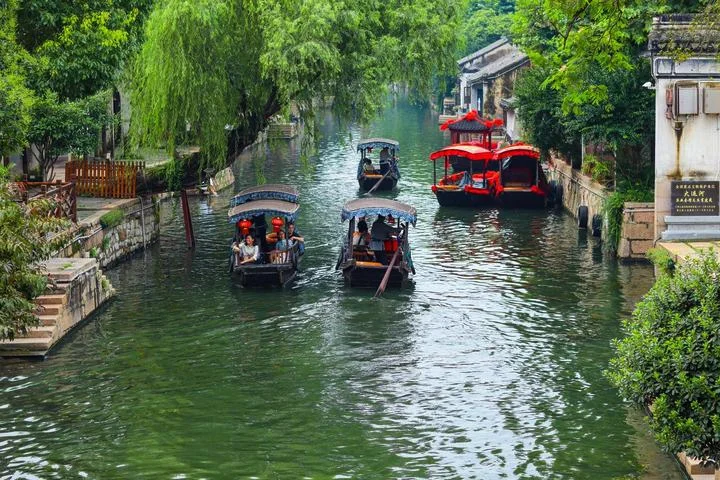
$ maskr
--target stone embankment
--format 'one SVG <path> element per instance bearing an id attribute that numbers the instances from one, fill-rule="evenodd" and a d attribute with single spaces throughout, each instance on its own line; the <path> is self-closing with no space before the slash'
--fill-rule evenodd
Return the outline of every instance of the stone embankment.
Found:
<path id="1" fill-rule="evenodd" d="M 553 159 L 553 166 L 550 171 L 550 179 L 558 183 L 562 189 L 562 206 L 578 219 L 580 206 L 587 207 L 588 212 L 587 219 L 587 228 L 592 229 L 593 219 L 604 218 L 604 207 L 608 194 L 607 190 L 601 185 L 593 181 L 587 176 L 576 170 L 560 159 Z M 601 238 L 605 238 L 607 231 L 607 222 L 602 220 L 602 228 L 600 234 Z"/>
<path id="2" fill-rule="evenodd" d="M 628 202 L 624 204 L 623 221 L 622 229 L 618 249 L 618 255 L 621 259 L 634 260 L 644 260 L 649 249 L 653 247 L 654 241 L 654 226 L 655 220 L 654 203 Z"/>
<path id="3" fill-rule="evenodd" d="M 137 251 L 142 250 L 159 238 L 160 210 L 159 200 L 155 197 L 140 198 L 121 200 L 86 198 L 79 199 L 78 212 L 80 218 L 72 241 L 56 256 L 71 258 L 97 258 L 101 268 L 111 267 Z"/>
<path id="4" fill-rule="evenodd" d="M 45 265 L 51 285 L 50 292 L 36 299 L 39 326 L 30 328 L 26 334 L 16 337 L 13 341 L 0 341 L 0 356 L 9 357 L 43 357 L 74 327 L 87 318 L 108 299 L 114 294 L 114 290 L 101 271 L 97 259 L 55 258 L 46 262 Z"/>

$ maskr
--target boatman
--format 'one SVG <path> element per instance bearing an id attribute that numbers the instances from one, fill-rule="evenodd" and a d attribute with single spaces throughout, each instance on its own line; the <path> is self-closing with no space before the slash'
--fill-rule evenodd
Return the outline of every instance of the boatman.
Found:
<path id="1" fill-rule="evenodd" d="M 401 230 L 400 228 L 395 228 L 385 223 L 385 217 L 382 215 L 378 215 L 377 219 L 373 223 L 371 229 L 371 236 L 370 249 L 374 251 L 376 261 L 378 261 L 384 265 L 388 265 L 388 262 L 385 251 L 384 240 L 391 238 L 394 235 L 398 235 Z"/>
<path id="2" fill-rule="evenodd" d="M 391 156 L 388 147 L 384 147 L 381 151 L 379 156 L 380 168 L 380 174 L 386 174 L 390 167 L 390 162 Z"/>

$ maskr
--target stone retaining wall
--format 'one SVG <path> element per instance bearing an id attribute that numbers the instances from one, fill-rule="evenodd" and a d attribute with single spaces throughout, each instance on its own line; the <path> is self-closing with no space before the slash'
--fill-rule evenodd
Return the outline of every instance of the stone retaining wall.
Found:
<path id="1" fill-rule="evenodd" d="M 54 284 L 52 291 L 35 299 L 38 309 L 36 314 L 39 321 L 39 326 L 30 328 L 26 334 L 17 336 L 11 341 L 0 341 L 0 357 L 43 357 L 73 328 L 88 317 L 109 298 L 114 294 L 114 289 L 98 267 L 98 262 L 94 259 L 62 258 L 53 258 L 44 263 L 48 276 Z"/>
<path id="2" fill-rule="evenodd" d="M 559 159 L 553 159 L 554 164 L 550 171 L 550 180 L 554 180 L 559 183 L 562 187 L 563 194 L 562 199 L 563 207 L 567 210 L 576 218 L 578 214 L 578 207 L 583 205 L 588 207 L 588 228 L 591 228 L 593 216 L 598 215 L 604 217 L 604 207 L 608 194 L 607 190 L 601 185 L 593 181 L 588 177 Z M 601 237 L 606 237 L 607 233 L 607 222 L 603 217 Z"/>
<path id="3" fill-rule="evenodd" d="M 655 218 L 654 203 L 629 202 L 624 204 L 623 223 L 618 249 L 618 255 L 621 259 L 638 260 L 645 259 L 647 251 L 653 246 L 654 240 L 654 224 Z"/>
<path id="4" fill-rule="evenodd" d="M 159 238 L 160 212 L 160 204 L 157 197 L 145 197 L 141 199 L 130 199 L 114 210 L 121 210 L 123 215 L 122 221 L 117 225 L 113 226 L 103 225 L 103 215 L 108 211 L 101 211 L 80 223 L 72 243 L 65 248 L 58 256 L 96 258 L 102 268 L 114 265 L 135 252 L 143 249 L 154 242 Z"/>

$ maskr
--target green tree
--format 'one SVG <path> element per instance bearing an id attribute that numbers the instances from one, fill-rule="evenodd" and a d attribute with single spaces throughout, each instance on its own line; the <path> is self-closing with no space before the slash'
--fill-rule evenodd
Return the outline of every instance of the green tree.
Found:
<path id="1" fill-rule="evenodd" d="M 294 101 L 305 117 L 311 117 L 316 100 L 331 99 L 334 110 L 342 117 L 366 119 L 380 110 L 390 83 L 401 82 L 420 92 L 427 93 L 432 85 L 433 73 L 453 69 L 459 19 L 464 12 L 465 3 L 448 0 L 333 1 L 327 0 L 233 0 L 213 1 L 165 0 L 158 3 L 148 19 L 145 41 L 132 77 L 133 131 L 137 142 L 152 145 L 165 144 L 170 149 L 184 141 L 200 144 L 206 162 L 220 165 L 241 148 L 254 140 L 272 116 Z"/>
<path id="2" fill-rule="evenodd" d="M 469 54 L 505 36 L 509 36 L 511 28 L 515 4 L 515 0 L 473 0 L 470 5 L 462 25 L 463 35 L 467 42 L 464 54 Z"/>
<path id="3" fill-rule="evenodd" d="M 22 0 L 17 11 L 17 39 L 30 56 L 26 64 L 28 83 L 38 93 L 54 92 L 61 99 L 77 99 L 92 95 L 114 85 L 120 75 L 125 64 L 137 50 L 142 40 L 142 30 L 146 16 L 152 4 L 152 0 Z"/>
<path id="4" fill-rule="evenodd" d="M 105 91 L 90 97 L 75 101 L 61 101 L 52 93 L 36 100 L 31 110 L 32 120 L 28 133 L 28 140 L 35 145 L 32 153 L 39 165 L 43 180 L 51 180 L 53 176 L 54 166 L 60 156 L 69 153 L 81 155 L 93 153 L 97 148 L 99 134 L 103 126 L 107 125 L 110 121 L 107 109 L 109 96 Z"/>
<path id="5" fill-rule="evenodd" d="M 15 33 L 16 21 L 15 14 L 16 2 L 12 0 L 0 5 L 0 69 L 3 73 L 0 77 L 0 157 L 5 157 L 25 145 L 27 131 L 30 119 L 29 111 L 32 103 L 32 92 L 26 88 L 18 64 L 22 58 L 22 50 L 15 41 Z"/>
<path id="6" fill-rule="evenodd" d="M 637 306 L 631 318 L 623 323 L 627 337 L 615 342 L 616 356 L 611 362 L 608 375 L 623 397 L 641 407 L 650 406 L 652 413 L 650 423 L 658 441 L 671 453 L 683 452 L 707 462 L 716 462 L 720 455 L 720 414 L 718 407 L 720 395 L 720 265 L 714 251 L 678 266 L 673 275 L 663 274 L 650 291 Z"/>
<path id="7" fill-rule="evenodd" d="M 28 327 L 37 325 L 38 321 L 34 314 L 36 307 L 32 300 L 44 292 L 47 282 L 39 263 L 45 259 L 67 239 L 60 233 L 67 223 L 48 215 L 54 208 L 53 202 L 46 200 L 33 202 L 27 205 L 13 201 L 8 188 L 8 171 L 0 165 L 0 262 L 3 266 L 0 270 L 0 340 L 13 338 L 16 334 L 25 332 Z"/>

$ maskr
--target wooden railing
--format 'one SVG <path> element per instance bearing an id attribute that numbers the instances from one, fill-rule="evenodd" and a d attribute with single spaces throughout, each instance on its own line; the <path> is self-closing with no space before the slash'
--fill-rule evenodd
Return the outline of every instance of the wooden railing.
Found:
<path id="1" fill-rule="evenodd" d="M 136 197 L 137 177 L 138 172 L 144 169 L 144 162 L 134 161 L 115 161 L 105 160 L 101 161 L 79 160 L 67 161 L 65 168 L 65 180 L 75 182 L 77 194 L 81 195 L 108 198 L 132 198 Z"/>
<path id="2" fill-rule="evenodd" d="M 48 199 L 55 202 L 55 209 L 51 212 L 53 216 L 60 218 L 67 218 L 77 223 L 77 204 L 75 183 L 69 182 L 63 182 L 59 180 L 55 182 L 18 182 L 14 184 L 21 201 L 26 203 L 31 200 L 42 199 Z"/>

